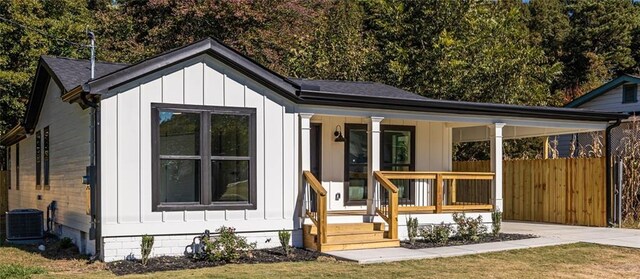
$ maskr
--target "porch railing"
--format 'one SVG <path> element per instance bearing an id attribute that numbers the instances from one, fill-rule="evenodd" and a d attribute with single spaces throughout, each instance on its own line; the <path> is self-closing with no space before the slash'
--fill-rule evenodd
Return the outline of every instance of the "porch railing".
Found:
<path id="1" fill-rule="evenodd" d="M 491 202 L 492 182 L 494 178 L 494 173 L 474 172 L 415 172 L 393 171 L 377 171 L 373 174 L 377 182 L 374 204 L 379 215 L 385 220 L 395 218 L 388 216 L 390 206 L 395 202 L 397 207 L 396 213 L 435 213 L 465 211 L 489 211 L 494 208 Z M 388 193 L 390 188 L 397 191 L 395 199 Z"/>
<path id="2" fill-rule="evenodd" d="M 374 176 L 378 183 L 377 192 L 378 199 L 374 203 L 376 212 L 387 224 L 389 228 L 388 233 L 388 239 L 398 239 L 398 188 L 388 179 L 379 172 L 375 172 Z"/>
<path id="3" fill-rule="evenodd" d="M 306 215 L 314 224 L 317 230 L 317 236 L 316 243 L 318 250 L 322 244 L 327 242 L 327 193 L 321 184 L 310 171 L 305 171 L 303 172 L 305 192 L 304 206 Z"/>

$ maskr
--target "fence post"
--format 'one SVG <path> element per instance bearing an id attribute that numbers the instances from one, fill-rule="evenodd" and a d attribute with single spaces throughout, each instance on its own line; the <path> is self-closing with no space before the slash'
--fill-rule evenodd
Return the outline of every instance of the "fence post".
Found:
<path id="1" fill-rule="evenodd" d="M 615 220 L 618 225 L 618 227 L 622 227 L 622 208 L 623 188 L 624 184 L 623 183 L 623 173 L 624 171 L 622 161 L 619 157 L 614 164 L 614 169 L 616 181 L 615 194 L 615 200 L 616 198 L 615 205 L 616 208 L 615 213 Z"/>

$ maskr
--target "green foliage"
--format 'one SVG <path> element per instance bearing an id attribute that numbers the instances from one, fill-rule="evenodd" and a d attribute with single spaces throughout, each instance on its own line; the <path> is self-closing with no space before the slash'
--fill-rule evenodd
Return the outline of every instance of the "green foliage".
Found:
<path id="1" fill-rule="evenodd" d="M 62 237 L 64 238 L 60 239 L 59 246 L 60 249 L 66 249 L 70 248 L 74 246 L 74 244 L 71 238 L 66 237 Z"/>
<path id="2" fill-rule="evenodd" d="M 443 221 L 441 224 L 431 225 L 420 228 L 420 235 L 425 241 L 434 243 L 439 244 L 446 244 L 448 241 L 453 231 L 451 224 L 445 224 Z"/>
<path id="3" fill-rule="evenodd" d="M 141 257 L 142 265 L 146 266 L 154 244 L 154 236 L 148 235 L 144 235 L 142 236 L 141 245 Z"/>
<path id="4" fill-rule="evenodd" d="M 30 278 L 34 275 L 40 274 L 44 274 L 47 272 L 43 268 L 39 267 L 30 267 L 14 264 L 10 264 L 6 265 L 0 265 L 0 278 Z"/>
<path id="5" fill-rule="evenodd" d="M 406 224 L 408 236 L 409 240 L 411 244 L 414 244 L 416 239 L 418 235 L 418 226 L 419 228 L 418 219 L 415 217 L 411 217 L 409 216 L 406 220 Z"/>
<path id="6" fill-rule="evenodd" d="M 278 235 L 281 246 L 285 255 L 289 256 L 291 251 L 291 246 L 289 245 L 291 237 L 291 233 L 290 232 L 285 230 L 282 230 L 278 232 Z"/>
<path id="7" fill-rule="evenodd" d="M 208 260 L 218 262 L 218 261 L 231 262 L 238 260 L 241 256 L 250 256 L 251 251 L 255 249 L 256 243 L 250 243 L 243 237 L 236 234 L 234 228 L 223 226 L 216 230 L 218 236 L 211 238 L 203 238 L 202 240 L 205 246 L 204 251 Z"/>
<path id="8" fill-rule="evenodd" d="M 453 213 L 453 219 L 456 225 L 456 237 L 457 237 L 464 241 L 470 241 L 475 242 L 479 240 L 482 235 L 486 234 L 488 228 L 484 225 L 482 216 L 480 214 L 477 218 L 467 217 L 465 213 Z"/>
<path id="9" fill-rule="evenodd" d="M 492 234 L 495 236 L 499 235 L 500 231 L 501 231 L 502 219 L 502 212 L 498 209 L 491 213 L 492 223 Z"/>

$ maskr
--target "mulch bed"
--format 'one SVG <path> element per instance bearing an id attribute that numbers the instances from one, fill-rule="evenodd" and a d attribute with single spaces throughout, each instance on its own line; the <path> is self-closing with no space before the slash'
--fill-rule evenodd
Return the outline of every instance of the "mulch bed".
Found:
<path id="1" fill-rule="evenodd" d="M 161 256 L 163 257 L 150 258 L 146 266 L 142 265 L 140 260 L 126 260 L 107 263 L 107 268 L 116 275 L 138 274 L 163 271 L 194 269 L 208 267 L 213 267 L 228 264 L 227 262 L 215 262 L 204 260 L 196 260 L 186 256 Z M 290 257 L 285 255 L 281 248 L 272 248 L 268 249 L 261 249 L 252 251 L 252 257 L 244 257 L 233 263 L 238 264 L 274 263 L 281 262 L 290 262 L 313 261 L 317 260 L 320 256 L 325 257 L 327 256 L 320 253 L 298 248 L 292 248 Z"/>
<path id="2" fill-rule="evenodd" d="M 486 243 L 495 242 L 499 242 L 525 239 L 536 238 L 539 236 L 528 234 L 511 234 L 501 233 L 496 236 L 490 235 L 486 235 L 482 236 L 479 240 L 475 242 L 469 241 L 464 241 L 460 239 L 452 238 L 451 237 L 447 243 L 438 243 L 426 242 L 418 240 L 413 244 L 412 244 L 407 241 L 401 241 L 401 247 L 412 249 L 433 248 L 437 247 L 456 246 L 472 244 Z"/>

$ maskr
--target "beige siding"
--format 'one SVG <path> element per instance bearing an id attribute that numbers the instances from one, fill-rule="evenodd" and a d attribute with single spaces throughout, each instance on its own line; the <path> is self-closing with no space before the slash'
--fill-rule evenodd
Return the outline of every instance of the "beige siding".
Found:
<path id="1" fill-rule="evenodd" d="M 622 103 L 622 97 L 623 85 L 621 85 L 603 94 L 580 106 L 580 108 L 614 112 L 635 112 L 640 111 L 640 102 L 632 103 Z"/>
<path id="2" fill-rule="evenodd" d="M 101 101 L 102 165 L 102 206 L 104 236 L 119 236 L 149 234 L 189 234 L 202 233 L 205 229 L 214 230 L 223 225 L 235 227 L 239 231 L 255 231 L 285 229 L 294 229 L 293 220 L 298 185 L 297 145 L 297 114 L 293 110 L 293 104 L 238 72 L 207 56 L 199 56 L 110 91 Z M 165 103 L 255 108 L 257 113 L 257 210 L 247 210 L 152 212 L 151 103 Z"/>
<path id="3" fill-rule="evenodd" d="M 344 206 L 344 200 L 345 196 L 344 189 L 344 143 L 335 142 L 333 134 L 337 125 L 341 126 L 344 134 L 345 124 L 366 124 L 369 122 L 368 118 L 352 117 L 343 117 L 319 115 L 312 118 L 312 123 L 322 123 L 322 176 L 320 179 L 323 185 L 328 192 L 330 210 L 353 209 L 365 209 L 367 206 Z M 381 124 L 384 125 L 395 125 L 414 126 L 416 130 L 415 140 L 416 170 L 423 171 L 447 171 L 451 170 L 451 151 L 452 145 L 450 128 L 447 128 L 444 122 L 435 122 L 395 119 L 384 119 Z M 335 200 L 336 194 L 340 194 L 340 199 Z"/>
<path id="4" fill-rule="evenodd" d="M 35 131 L 41 131 L 44 127 L 49 126 L 50 132 L 50 190 L 36 190 L 35 183 L 35 171 L 36 167 L 35 158 L 35 133 L 20 142 L 20 190 L 16 190 L 15 169 L 15 144 L 12 148 L 12 186 L 9 192 L 9 203 L 10 209 L 23 208 L 36 208 L 46 212 L 47 205 L 52 201 L 57 201 L 58 208 L 56 222 L 76 230 L 88 232 L 90 225 L 90 219 L 85 210 L 85 187 L 82 183 L 82 177 L 89 162 L 89 111 L 81 109 L 78 105 L 66 103 L 61 100 L 61 92 L 54 81 L 50 81 L 43 106 Z M 44 182 L 44 156 L 43 158 L 41 182 Z M 42 199 L 38 201 L 38 195 L 42 195 Z"/>

